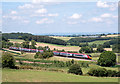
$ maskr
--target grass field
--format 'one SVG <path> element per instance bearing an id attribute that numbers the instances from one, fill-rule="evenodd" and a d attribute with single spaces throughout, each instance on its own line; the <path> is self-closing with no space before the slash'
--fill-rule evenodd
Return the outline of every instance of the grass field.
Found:
<path id="1" fill-rule="evenodd" d="M 92 45 L 94 43 L 98 45 L 101 44 L 105 44 L 103 43 L 111 40 L 99 40 L 101 41 L 96 41 L 90 42 L 87 44 Z"/>
<path id="2" fill-rule="evenodd" d="M 8 39 L 12 42 L 19 42 L 17 43 L 21 42 L 20 43 L 25 41 L 21 39 Z"/>
<path id="3" fill-rule="evenodd" d="M 19 70 L 7 69 L 3 69 L 2 72 L 2 81 L 5 82 L 118 82 L 118 78 L 102 77 L 98 77 L 86 76 L 82 76 L 70 74 L 59 72 L 46 71 L 40 70 L 42 71 L 32 70 Z"/>

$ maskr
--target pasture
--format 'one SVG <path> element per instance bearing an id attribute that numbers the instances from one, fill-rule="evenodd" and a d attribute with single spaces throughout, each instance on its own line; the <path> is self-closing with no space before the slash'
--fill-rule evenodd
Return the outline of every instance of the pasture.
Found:
<path id="1" fill-rule="evenodd" d="M 3 69 L 2 72 L 2 82 L 118 82 L 118 78 L 114 78 L 113 76 L 113 78 L 109 77 L 98 77 L 86 76 L 82 76 L 70 74 L 59 72 L 48 71 L 38 70 L 40 71 L 36 70 L 21 70 L 7 69 Z"/>
<path id="2" fill-rule="evenodd" d="M 93 43 L 98 45 L 101 44 L 105 44 L 103 43 L 107 42 L 111 40 L 98 40 L 100 41 L 95 41 L 87 43 L 90 45 L 94 44 Z"/>

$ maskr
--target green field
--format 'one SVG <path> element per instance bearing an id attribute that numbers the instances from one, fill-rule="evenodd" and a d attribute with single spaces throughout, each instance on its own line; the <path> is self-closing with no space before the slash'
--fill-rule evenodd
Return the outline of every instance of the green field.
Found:
<path id="1" fill-rule="evenodd" d="M 93 43 L 98 45 L 100 44 L 103 44 L 108 41 L 111 41 L 109 40 L 99 40 L 101 41 L 96 41 L 90 42 L 87 44 L 92 45 Z"/>
<path id="2" fill-rule="evenodd" d="M 10 41 L 15 42 L 24 42 L 24 40 L 20 39 L 9 39 Z"/>
<path id="3" fill-rule="evenodd" d="M 82 76 L 70 74 L 60 72 L 46 71 L 40 70 L 42 71 L 34 70 L 19 70 L 7 69 L 3 69 L 2 72 L 2 81 L 5 82 L 118 82 L 118 78 L 102 77 L 98 77 L 86 76 Z"/>

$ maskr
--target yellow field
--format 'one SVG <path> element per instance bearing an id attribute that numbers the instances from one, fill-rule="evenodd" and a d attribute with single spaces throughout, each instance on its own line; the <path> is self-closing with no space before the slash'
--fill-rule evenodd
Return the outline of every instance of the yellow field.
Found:
<path id="1" fill-rule="evenodd" d="M 114 34 L 116 35 L 112 35 L 102 36 L 103 37 L 115 37 L 120 36 L 120 34 Z"/>
<path id="2" fill-rule="evenodd" d="M 53 50 L 55 48 L 61 50 L 63 49 L 67 51 L 79 51 L 80 47 L 78 46 L 61 46 L 52 44 L 44 43 L 37 42 L 37 48 L 39 46 L 46 47 L 44 46 L 49 46 L 49 48 Z"/>
<path id="3" fill-rule="evenodd" d="M 66 41 L 70 40 L 72 38 L 76 38 L 74 37 L 66 37 L 54 36 L 49 36 L 51 37 L 59 39 Z"/>

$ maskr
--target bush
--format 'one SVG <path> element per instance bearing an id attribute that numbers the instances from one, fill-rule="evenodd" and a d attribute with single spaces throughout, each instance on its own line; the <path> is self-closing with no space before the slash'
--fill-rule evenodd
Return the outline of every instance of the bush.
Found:
<path id="1" fill-rule="evenodd" d="M 78 75 L 82 75 L 83 74 L 79 64 L 74 64 L 71 66 L 70 67 L 68 71 L 68 73 L 72 73 Z"/>
<path id="2" fill-rule="evenodd" d="M 101 53 L 99 58 L 97 62 L 98 65 L 102 66 L 111 67 L 109 66 L 114 66 L 116 63 L 116 55 L 111 51 L 103 51 L 105 52 Z"/>
<path id="3" fill-rule="evenodd" d="M 2 55 L 2 67 L 5 68 L 3 67 L 15 68 L 15 60 L 12 54 L 8 53 L 9 52 L 4 52 Z"/>
<path id="4" fill-rule="evenodd" d="M 102 45 L 99 45 L 97 48 L 98 53 L 99 52 L 101 52 L 105 51 Z"/>
<path id="5" fill-rule="evenodd" d="M 92 48 L 88 46 L 84 47 L 80 47 L 82 48 L 78 51 L 81 53 L 83 52 L 88 53 L 92 53 L 93 52 L 93 48 Z"/>
<path id="6" fill-rule="evenodd" d="M 117 76 L 117 72 L 115 71 L 109 70 L 107 71 L 108 77 L 116 77 Z"/>
<path id="7" fill-rule="evenodd" d="M 90 76 L 104 77 L 106 76 L 107 78 L 107 70 L 104 68 L 93 68 L 89 70 L 88 73 Z"/>
<path id="8" fill-rule="evenodd" d="M 89 70 L 87 74 L 89 74 L 91 76 L 104 77 L 120 77 L 120 71 L 116 72 L 118 71 L 111 70 L 107 70 L 104 68 L 93 68 Z"/>
<path id="9" fill-rule="evenodd" d="M 117 77 L 120 77 L 120 71 L 117 72 Z"/>
<path id="10" fill-rule="evenodd" d="M 34 55 L 34 58 L 38 58 L 45 59 L 53 56 L 53 52 L 50 52 L 46 51 L 42 53 L 38 52 Z"/>

